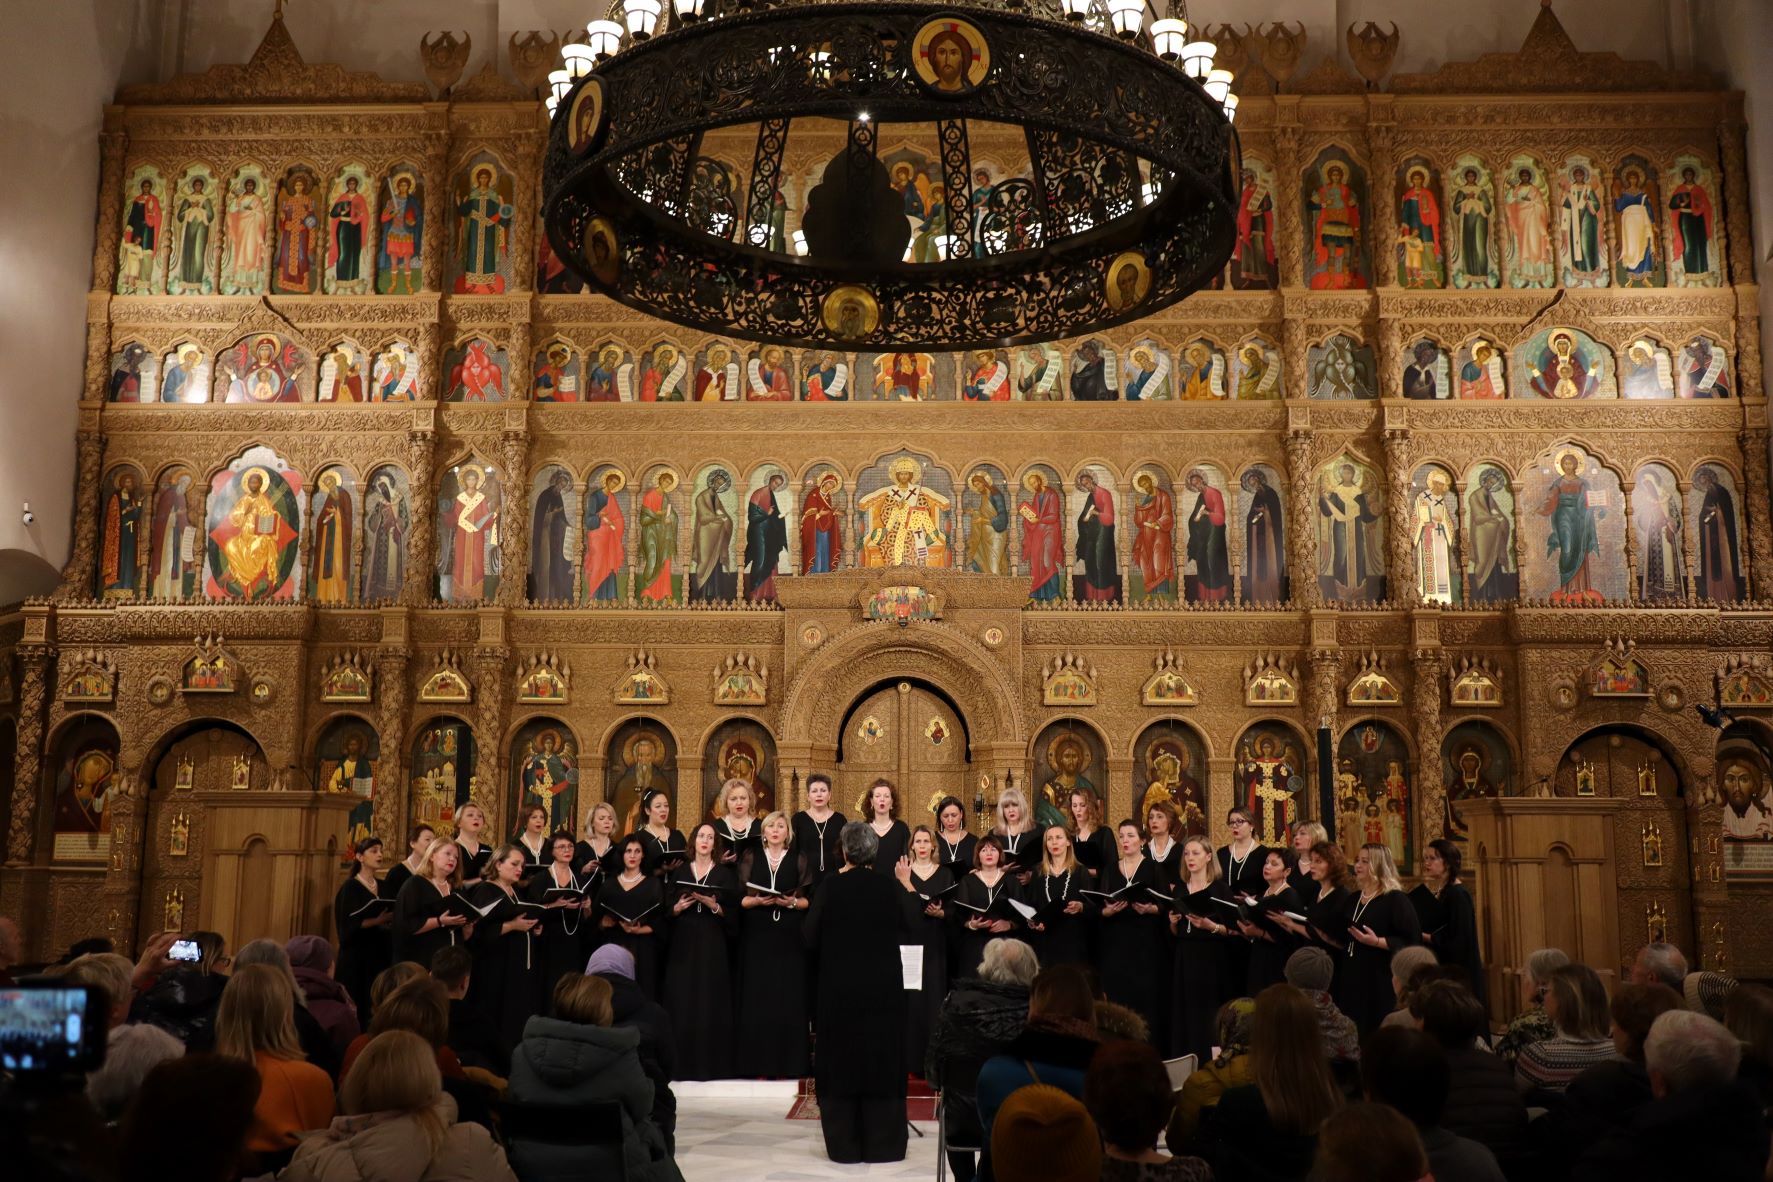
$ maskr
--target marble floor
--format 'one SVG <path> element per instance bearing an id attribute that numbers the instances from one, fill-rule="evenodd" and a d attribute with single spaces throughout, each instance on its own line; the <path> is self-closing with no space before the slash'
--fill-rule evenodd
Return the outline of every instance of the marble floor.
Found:
<path id="1" fill-rule="evenodd" d="M 678 1101 L 677 1162 L 686 1182 L 799 1182 L 807 1180 L 859 1178 L 934 1179 L 936 1171 L 936 1129 L 933 1121 L 916 1125 L 926 1134 L 923 1138 L 911 1135 L 905 1161 L 886 1165 L 838 1165 L 826 1160 L 818 1121 L 785 1119 L 797 1093 L 795 1082 L 714 1081 L 674 1083 Z"/>

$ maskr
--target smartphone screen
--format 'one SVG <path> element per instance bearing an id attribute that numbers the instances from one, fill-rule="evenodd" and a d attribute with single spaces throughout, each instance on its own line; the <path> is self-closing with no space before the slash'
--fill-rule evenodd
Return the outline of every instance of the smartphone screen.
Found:
<path id="1" fill-rule="evenodd" d="M 22 1073 L 92 1070 L 102 1062 L 105 1040 L 103 1017 L 95 1004 L 96 995 L 83 986 L 69 987 L 50 984 L 0 987 L 0 1069 Z"/>
<path id="2" fill-rule="evenodd" d="M 201 950 L 196 942 L 191 940 L 178 940 L 171 945 L 167 953 L 169 960 L 184 962 L 198 962 L 201 958 Z"/>

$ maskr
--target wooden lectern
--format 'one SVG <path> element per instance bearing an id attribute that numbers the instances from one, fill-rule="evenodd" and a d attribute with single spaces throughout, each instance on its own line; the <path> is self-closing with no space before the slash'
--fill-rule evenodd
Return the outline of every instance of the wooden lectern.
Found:
<path id="1" fill-rule="evenodd" d="M 1492 1018 L 1505 1023 L 1523 1007 L 1521 978 L 1527 956 L 1540 948 L 1559 947 L 1573 959 L 1595 967 L 1610 984 L 1619 956 L 1614 820 L 1620 802 L 1610 797 L 1510 797 L 1461 801 L 1460 810 L 1470 830 L 1465 862 L 1476 871 L 1473 887 Z"/>
<path id="2" fill-rule="evenodd" d="M 208 816 L 199 917 L 189 928 L 214 930 L 224 936 L 230 953 L 249 940 L 266 937 L 282 942 L 297 934 L 331 935 L 331 904 L 344 872 L 340 868 L 348 814 L 358 801 L 356 795 L 300 791 L 212 791 L 197 794 Z"/>

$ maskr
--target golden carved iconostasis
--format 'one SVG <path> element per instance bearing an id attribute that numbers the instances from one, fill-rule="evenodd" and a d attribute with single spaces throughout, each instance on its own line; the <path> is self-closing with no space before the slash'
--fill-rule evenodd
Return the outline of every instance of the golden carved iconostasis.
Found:
<path id="1" fill-rule="evenodd" d="M 489 73 L 431 93 L 302 61 L 278 19 L 252 62 L 122 93 L 106 119 L 78 456 L 82 511 L 62 593 L 7 618 L 4 699 L 14 774 L 0 909 L 45 917 L 28 928 L 40 951 L 103 928 L 126 944 L 159 927 L 251 919 L 232 865 L 280 866 L 278 905 L 323 923 L 329 859 L 353 837 L 446 822 L 472 798 L 502 827 L 532 798 L 575 828 L 592 802 L 667 787 L 684 826 L 732 775 L 792 809 L 809 770 L 836 770 L 841 807 L 878 774 L 897 776 L 915 818 L 938 792 L 954 792 L 982 824 L 1006 784 L 1048 799 L 1082 779 L 1116 820 L 1157 791 L 1218 837 L 1232 802 L 1257 806 L 1265 825 L 1319 814 L 1316 727 L 1332 729 L 1331 812 L 1343 839 L 1386 841 L 1413 870 L 1428 840 L 1465 831 L 1459 802 L 1493 795 L 1611 795 L 1621 944 L 1665 932 L 1710 966 L 1773 972 L 1773 941 L 1746 919 L 1773 882 L 1768 800 L 1773 629 L 1765 419 L 1739 95 L 1644 64 L 1576 50 L 1546 9 L 1520 51 L 1367 86 L 1331 64 L 1303 76 L 1231 37 L 1224 51 L 1241 72 L 1239 250 L 1218 287 L 1101 338 L 963 356 L 779 351 L 655 323 L 571 287 L 538 238 L 540 103 Z M 991 204 L 1018 169 L 1013 143 L 982 128 L 975 146 L 985 242 L 1013 242 L 1018 228 Z M 883 129 L 882 148 L 912 207 L 930 208 L 928 128 Z M 815 131 L 790 144 L 777 234 L 792 234 L 799 195 L 834 146 Z M 740 198 L 748 147 L 708 139 L 706 200 Z M 278 839 L 216 820 L 223 792 L 290 820 Z M 1719 735 L 1692 708 L 1721 697 L 1741 720 Z M 512 39 L 514 73 L 547 65 Z M 1532 93 L 1550 77 L 1579 95 Z"/>

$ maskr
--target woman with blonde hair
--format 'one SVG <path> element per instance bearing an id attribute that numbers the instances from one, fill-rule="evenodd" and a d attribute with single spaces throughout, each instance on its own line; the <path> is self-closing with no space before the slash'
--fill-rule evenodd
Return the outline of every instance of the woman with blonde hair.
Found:
<path id="1" fill-rule="evenodd" d="M 481 840 L 488 825 L 485 813 L 479 804 L 470 801 L 457 810 L 455 842 L 460 848 L 460 861 L 462 868 L 462 885 L 467 888 L 476 885 L 483 879 L 486 863 L 494 851 Z"/>
<path id="2" fill-rule="evenodd" d="M 279 1177 L 287 1182 L 517 1182 L 503 1151 L 482 1124 L 457 1121 L 456 1103 L 445 1094 L 432 1051 L 422 1038 L 408 1031 L 394 1030 L 376 1036 L 366 1047 L 340 1093 L 341 1112 L 325 1132 L 303 1138 L 288 1168 Z"/>
<path id="3" fill-rule="evenodd" d="M 1250 1049 L 1253 1084 L 1227 1089 L 1203 1125 L 1217 1178 L 1306 1178 L 1311 1169 L 1320 1127 L 1341 1106 L 1341 1095 L 1332 1076 L 1323 1044 L 1315 1005 L 1302 991 L 1283 983 L 1266 988 L 1255 1000 Z"/>
<path id="4" fill-rule="evenodd" d="M 753 811 L 756 807 L 756 795 L 750 784 L 743 780 L 732 778 L 725 781 L 722 787 L 714 825 L 721 844 L 719 859 L 723 864 L 736 864 L 745 854 L 762 847 L 762 832 Z"/>
<path id="5" fill-rule="evenodd" d="M 1037 911 L 1027 922 L 1042 965 L 1074 964 L 1086 966 L 1090 964 L 1090 913 L 1080 892 L 1095 882 L 1079 864 L 1070 834 L 1065 825 L 1055 822 L 1045 827 L 1042 837 L 1043 853 L 1036 876 L 1024 891 L 1024 903 Z"/>
<path id="6" fill-rule="evenodd" d="M 332 1082 L 324 1070 L 304 1060 L 295 1030 L 293 989 L 285 974 L 269 964 L 249 965 L 235 972 L 224 989 L 216 1019 L 216 1054 L 252 1064 L 260 1075 L 261 1089 L 247 1146 L 271 1167 L 296 1144 L 298 1133 L 326 1127 L 334 1115 Z"/>
<path id="7" fill-rule="evenodd" d="M 1175 885 L 1168 926 L 1175 935 L 1171 1021 L 1168 1055 L 1196 1054 L 1203 1062 L 1211 1056 L 1219 1007 L 1241 991 L 1242 978 L 1233 972 L 1231 953 L 1233 942 L 1239 938 L 1235 927 L 1236 909 L 1225 905 L 1229 895 L 1210 840 L 1196 835 L 1181 844 L 1181 878 Z"/>
<path id="8" fill-rule="evenodd" d="M 1005 870 L 1015 874 L 1025 884 L 1040 856 L 1038 843 L 1034 836 L 1036 824 L 1034 812 L 1022 790 L 1012 786 L 1003 788 L 999 795 L 996 808 L 996 823 L 993 830 L 1002 844 L 1002 863 Z"/>
<path id="9" fill-rule="evenodd" d="M 860 818 L 869 824 L 878 839 L 878 847 L 872 867 L 878 874 L 896 875 L 896 867 L 909 848 L 910 831 L 905 821 L 899 819 L 900 803 L 898 789 L 888 779 L 881 778 L 874 781 L 859 802 Z"/>
<path id="10" fill-rule="evenodd" d="M 948 960 L 949 928 L 944 898 L 955 884 L 952 867 L 941 864 L 936 836 L 928 826 L 918 825 L 912 832 L 909 857 L 896 868 L 896 877 L 905 891 L 906 944 L 921 944 L 923 951 L 921 988 L 914 997 L 907 993 L 906 1060 L 909 1073 L 919 1074 L 923 1071 L 929 1040 L 948 990 Z"/>
<path id="11" fill-rule="evenodd" d="M 395 961 L 410 960 L 426 967 L 437 950 L 471 939 L 474 929 L 469 917 L 475 913 L 457 893 L 461 878 L 460 848 L 452 838 L 435 838 L 421 856 L 414 875 L 403 884 L 395 903 L 393 950 Z"/>
<path id="12" fill-rule="evenodd" d="M 1302 900 L 1314 896 L 1318 888 L 1311 874 L 1311 856 L 1313 848 L 1321 843 L 1328 843 L 1329 839 L 1326 828 L 1320 823 L 1313 821 L 1301 821 L 1294 824 L 1291 830 L 1292 857 L 1288 875 L 1288 883 L 1298 893 Z"/>
<path id="13" fill-rule="evenodd" d="M 593 881 L 592 894 L 605 875 L 603 864 L 614 845 L 617 824 L 619 820 L 615 807 L 607 801 L 597 801 L 586 814 L 583 831 L 585 836 L 576 843 L 574 861 L 580 875 Z"/>
<path id="14" fill-rule="evenodd" d="M 810 906 L 808 854 L 793 848 L 793 831 L 787 814 L 775 809 L 758 822 L 762 846 L 742 857 L 738 869 L 740 919 L 739 980 L 739 1014 L 743 1016 L 737 1037 L 736 1059 L 739 1076 L 798 1079 L 806 1074 L 808 1059 L 807 1036 L 806 953 L 801 931 L 803 914 Z"/>
<path id="15" fill-rule="evenodd" d="M 1076 785 L 1070 792 L 1066 802 L 1067 826 L 1070 832 L 1077 860 L 1093 880 L 1099 877 L 1104 866 L 1116 859 L 1115 836 L 1102 822 L 1102 803 L 1093 790 Z"/>
<path id="16" fill-rule="evenodd" d="M 1388 847 L 1377 842 L 1361 846 L 1354 865 L 1356 892 L 1348 904 L 1344 932 L 1324 932 L 1327 937 L 1347 936 L 1343 960 L 1336 982 L 1337 1006 L 1355 1022 L 1363 1036 L 1379 1026 L 1396 1001 L 1391 982 L 1391 957 L 1398 949 L 1421 942 L 1421 932 L 1415 909 L 1403 891 Z"/>
<path id="17" fill-rule="evenodd" d="M 474 959 L 466 1000 L 496 1029 L 507 1048 L 520 1037 L 524 1025 L 545 995 L 541 981 L 544 958 L 539 947 L 542 937 L 542 914 L 527 906 L 518 886 L 526 863 L 523 850 L 509 842 L 493 852 L 483 881 L 472 897 L 477 909 L 484 909 L 472 947 Z"/>

